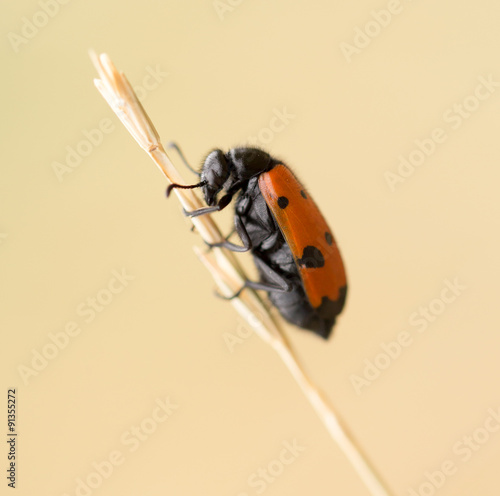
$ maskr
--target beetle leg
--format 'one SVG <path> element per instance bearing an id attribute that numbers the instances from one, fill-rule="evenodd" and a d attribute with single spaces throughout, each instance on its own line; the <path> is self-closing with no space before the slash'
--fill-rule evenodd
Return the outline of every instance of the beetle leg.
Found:
<path id="1" fill-rule="evenodd" d="M 179 146 L 176 142 L 170 141 L 172 142 L 167 143 L 167 148 L 170 149 L 174 149 L 178 155 L 181 159 L 181 160 L 188 169 L 199 177 L 201 176 L 200 172 L 197 171 L 190 166 L 182 151 Z"/>
<path id="2" fill-rule="evenodd" d="M 217 296 L 227 300 L 231 300 L 234 298 L 238 297 L 245 288 L 250 288 L 256 290 L 263 290 L 269 292 L 288 292 L 292 290 L 293 285 L 274 269 L 257 256 L 254 256 L 254 261 L 260 272 L 262 272 L 270 282 L 260 282 L 247 280 L 241 288 L 233 295 L 229 297 L 224 296 L 216 292 Z"/>
<path id="3" fill-rule="evenodd" d="M 223 242 L 210 244 L 211 243 L 206 243 L 210 248 L 215 247 L 220 247 L 225 248 L 231 251 L 238 252 L 244 252 L 249 251 L 252 247 L 252 243 L 247 231 L 239 215 L 235 215 L 235 228 L 243 244 L 243 246 L 238 245 L 228 241 L 229 235 Z"/>
<path id="4" fill-rule="evenodd" d="M 227 194 L 222 197 L 216 205 L 212 207 L 205 207 L 192 211 L 187 211 L 183 208 L 184 215 L 190 217 L 194 217 L 220 211 L 226 207 L 230 203 L 232 199 L 233 194 Z"/>

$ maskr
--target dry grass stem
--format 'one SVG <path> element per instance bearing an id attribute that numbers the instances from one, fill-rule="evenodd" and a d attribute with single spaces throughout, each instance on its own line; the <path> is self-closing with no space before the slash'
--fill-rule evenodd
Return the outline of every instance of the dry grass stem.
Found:
<path id="1" fill-rule="evenodd" d="M 378 475 L 328 402 L 319 391 L 305 372 L 277 320 L 268 310 L 259 296 L 254 290 L 246 289 L 239 297 L 231 300 L 232 304 L 245 320 L 263 340 L 273 347 L 286 365 L 315 410 L 333 439 L 337 442 L 373 496 L 389 496 L 389 492 Z M 148 153 L 170 183 L 174 182 L 184 184 L 183 179 L 170 160 L 160 141 L 159 135 L 124 74 L 116 69 L 109 57 L 105 54 L 97 55 L 91 51 L 91 58 L 101 78 L 93 80 L 97 88 L 121 121 L 140 146 Z M 208 253 L 195 246 L 195 252 L 213 277 L 222 293 L 229 296 L 235 293 L 243 284 L 247 277 L 233 254 L 225 249 L 215 248 Z M 210 215 L 203 215 L 190 219 L 205 242 L 214 243 L 222 241 L 223 237 L 219 228 Z M 174 189 L 176 194 L 183 207 L 187 210 L 193 210 L 205 206 L 193 190 Z"/>

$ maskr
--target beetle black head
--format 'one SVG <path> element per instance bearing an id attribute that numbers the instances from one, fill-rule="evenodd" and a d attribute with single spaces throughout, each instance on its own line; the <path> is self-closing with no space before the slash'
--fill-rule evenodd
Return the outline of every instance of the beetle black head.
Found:
<path id="1" fill-rule="evenodd" d="M 191 185 L 171 184 L 167 189 L 167 197 L 174 188 L 187 189 L 202 187 L 205 202 L 211 207 L 218 205 L 220 211 L 231 201 L 232 196 L 248 182 L 251 178 L 271 169 L 278 163 L 267 153 L 257 148 L 240 147 L 231 149 L 225 154 L 218 148 L 209 153 L 202 166 L 199 183 Z M 224 189 L 227 194 L 221 199 L 221 203 L 217 204 L 217 195 Z"/>
<path id="2" fill-rule="evenodd" d="M 201 172 L 201 179 L 204 184 L 202 188 L 206 204 L 212 206 L 216 204 L 216 198 L 218 193 L 223 189 L 224 185 L 229 178 L 231 171 L 231 167 L 222 151 L 217 149 L 209 153 L 203 164 Z"/>
<path id="3" fill-rule="evenodd" d="M 234 148 L 230 150 L 225 154 L 220 150 L 213 150 L 206 158 L 201 171 L 201 178 L 204 183 L 203 190 L 206 203 L 211 206 L 216 204 L 216 196 L 223 189 L 226 191 L 233 189 L 247 181 L 251 178 L 273 167 L 273 159 L 268 153 L 256 148 L 245 148 Z"/>

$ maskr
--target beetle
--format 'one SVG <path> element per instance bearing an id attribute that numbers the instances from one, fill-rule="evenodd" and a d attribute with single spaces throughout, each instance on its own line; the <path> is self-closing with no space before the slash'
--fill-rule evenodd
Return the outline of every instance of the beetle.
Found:
<path id="1" fill-rule="evenodd" d="M 167 189 L 167 197 L 174 188 L 201 188 L 207 206 L 184 214 L 193 217 L 223 210 L 236 195 L 234 214 L 235 229 L 241 240 L 242 246 L 231 242 L 227 238 L 222 242 L 208 246 L 225 248 L 237 252 L 251 251 L 261 280 L 257 281 L 247 280 L 243 286 L 233 297 L 238 296 L 244 288 L 267 291 L 270 301 L 287 321 L 303 329 L 312 331 L 325 339 L 329 337 L 338 315 L 344 307 L 347 291 L 346 275 L 343 262 L 333 235 L 317 205 L 287 165 L 259 148 L 241 147 L 231 149 L 226 153 L 218 149 L 211 151 L 205 159 L 200 172 L 200 182 L 192 185 L 171 184 Z M 177 146 L 173 145 L 184 159 Z"/>

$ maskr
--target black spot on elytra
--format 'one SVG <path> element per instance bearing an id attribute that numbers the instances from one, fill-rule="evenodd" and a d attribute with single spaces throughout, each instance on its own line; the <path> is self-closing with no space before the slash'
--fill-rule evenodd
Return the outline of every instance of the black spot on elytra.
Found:
<path id="1" fill-rule="evenodd" d="M 289 202 L 288 198 L 283 196 L 282 196 L 278 198 L 278 205 L 281 209 L 285 209 L 288 206 Z"/>
<path id="2" fill-rule="evenodd" d="M 299 265 L 306 268 L 320 268 L 324 266 L 325 261 L 323 255 L 319 249 L 314 246 L 305 246 L 302 256 L 298 261 Z"/>
<path id="3" fill-rule="evenodd" d="M 344 286 L 339 289 L 339 297 L 334 301 L 330 300 L 327 296 L 323 297 L 320 307 L 316 311 L 321 317 L 314 330 L 318 334 L 325 339 L 328 339 L 335 324 L 337 315 L 341 313 L 345 303 L 347 290 L 347 286 Z"/>
<path id="4" fill-rule="evenodd" d="M 307 197 L 306 193 L 302 190 L 300 192 L 301 196 L 305 199 L 307 199 Z"/>
<path id="5" fill-rule="evenodd" d="M 325 232 L 325 238 L 327 243 L 331 246 L 333 242 L 333 238 L 331 234 L 332 233 L 327 232 Z"/>

